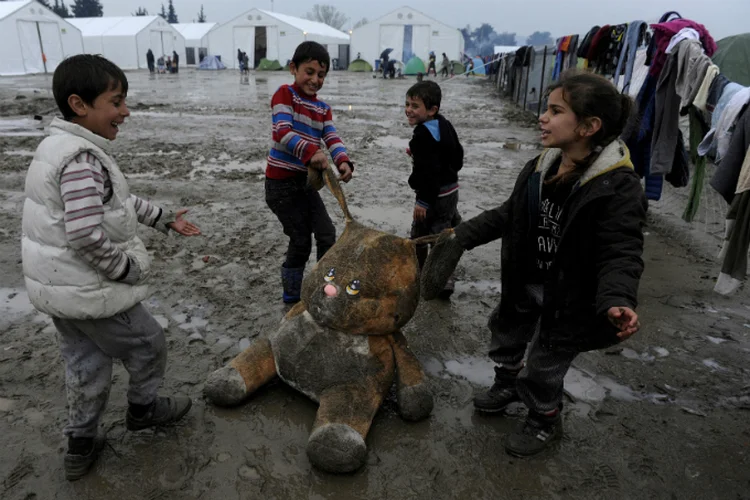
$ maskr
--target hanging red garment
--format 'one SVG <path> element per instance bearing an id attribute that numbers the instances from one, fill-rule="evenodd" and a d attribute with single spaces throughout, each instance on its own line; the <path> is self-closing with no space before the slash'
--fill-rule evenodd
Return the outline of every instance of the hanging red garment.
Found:
<path id="1" fill-rule="evenodd" d="M 656 52 L 649 71 L 651 75 L 658 76 L 667 60 L 666 49 L 671 39 L 684 28 L 693 28 L 699 33 L 701 43 L 707 56 L 712 57 L 717 49 L 716 43 L 704 25 L 687 19 L 677 19 L 670 21 L 651 25 L 656 46 Z"/>

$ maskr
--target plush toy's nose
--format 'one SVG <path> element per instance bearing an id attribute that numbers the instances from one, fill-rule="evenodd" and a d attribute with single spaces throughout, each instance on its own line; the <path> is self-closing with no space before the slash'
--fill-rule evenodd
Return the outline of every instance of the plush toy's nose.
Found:
<path id="1" fill-rule="evenodd" d="M 324 288 L 324 293 L 329 297 L 336 297 L 338 293 L 337 288 L 331 284 L 327 284 Z"/>

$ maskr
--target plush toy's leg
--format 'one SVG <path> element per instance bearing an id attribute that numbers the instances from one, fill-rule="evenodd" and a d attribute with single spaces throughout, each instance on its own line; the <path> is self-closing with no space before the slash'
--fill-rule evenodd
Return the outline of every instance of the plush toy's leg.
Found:
<path id="1" fill-rule="evenodd" d="M 276 366 L 270 342 L 264 338 L 255 342 L 236 357 L 226 366 L 215 371 L 208 377 L 204 389 L 205 396 L 213 403 L 220 406 L 227 406 L 236 405 L 269 381 L 276 375 Z"/>
<path id="2" fill-rule="evenodd" d="M 355 471 L 364 465 L 367 452 L 365 440 L 374 416 L 383 401 L 384 393 L 374 384 L 369 384 L 369 387 L 356 385 L 336 386 L 325 391 L 320 398 L 320 405 L 307 448 L 308 457 L 312 464 L 325 471 L 335 473 L 343 473 Z"/>
<path id="3" fill-rule="evenodd" d="M 399 412 L 404 419 L 414 421 L 423 419 L 429 416 L 433 408 L 433 399 L 432 394 L 428 386 L 426 377 L 419 361 L 409 349 L 405 338 L 402 333 L 398 332 L 393 335 L 393 349 L 396 363 L 397 381 L 397 397 Z"/>

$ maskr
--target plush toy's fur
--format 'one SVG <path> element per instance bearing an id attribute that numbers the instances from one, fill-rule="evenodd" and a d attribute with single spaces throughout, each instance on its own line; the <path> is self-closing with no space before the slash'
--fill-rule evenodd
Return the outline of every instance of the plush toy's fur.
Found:
<path id="1" fill-rule="evenodd" d="M 307 449 L 308 458 L 315 466 L 330 472 L 350 472 L 364 465 L 367 450 L 365 440 L 374 416 L 396 379 L 398 408 L 403 418 L 413 420 L 425 419 L 432 410 L 433 402 L 421 365 L 408 348 L 400 329 L 411 319 L 419 300 L 418 266 L 414 242 L 365 227 L 352 220 L 335 176 L 329 172 L 325 180 L 341 205 L 347 220 L 345 231 L 340 238 L 304 279 L 301 302 L 291 309 L 275 332 L 255 342 L 226 366 L 212 373 L 207 380 L 204 391 L 210 401 L 221 406 L 236 405 L 276 376 L 320 404 Z"/>

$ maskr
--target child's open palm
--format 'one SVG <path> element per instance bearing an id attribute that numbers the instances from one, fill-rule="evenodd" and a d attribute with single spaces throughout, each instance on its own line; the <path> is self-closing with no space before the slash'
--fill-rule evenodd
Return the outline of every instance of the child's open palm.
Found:
<path id="1" fill-rule="evenodd" d="M 184 236 L 196 236 L 201 234 L 199 228 L 192 223 L 187 220 L 181 217 L 188 212 L 188 209 L 179 209 L 176 214 L 175 221 L 171 223 L 167 224 L 171 229 L 180 234 Z"/>
<path id="2" fill-rule="evenodd" d="M 637 313 L 628 307 L 613 307 L 608 310 L 608 317 L 610 322 L 620 330 L 618 336 L 621 340 L 625 340 L 634 334 L 640 329 L 640 325 Z"/>

